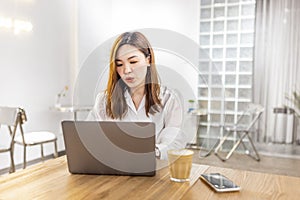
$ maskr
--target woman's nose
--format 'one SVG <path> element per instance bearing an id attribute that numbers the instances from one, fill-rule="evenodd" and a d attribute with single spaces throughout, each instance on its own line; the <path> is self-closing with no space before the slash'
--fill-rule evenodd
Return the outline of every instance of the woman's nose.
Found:
<path id="1" fill-rule="evenodd" d="M 132 71 L 131 67 L 129 65 L 125 65 L 124 72 L 126 74 L 133 72 Z"/>

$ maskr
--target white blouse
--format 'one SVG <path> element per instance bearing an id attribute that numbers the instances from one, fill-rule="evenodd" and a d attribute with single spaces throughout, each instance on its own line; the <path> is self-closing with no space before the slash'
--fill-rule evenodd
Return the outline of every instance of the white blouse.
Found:
<path id="1" fill-rule="evenodd" d="M 186 137 L 181 128 L 183 121 L 183 105 L 178 95 L 172 90 L 168 89 L 164 87 L 161 87 L 160 98 L 163 106 L 161 111 L 156 113 L 153 115 L 149 113 L 149 117 L 147 117 L 145 110 L 145 96 L 144 96 L 137 110 L 128 91 L 125 92 L 125 99 L 128 106 L 128 110 L 126 114 L 122 120 L 118 120 L 112 119 L 106 114 L 106 100 L 104 92 L 98 94 L 93 108 L 89 114 L 86 120 L 113 121 L 131 121 L 154 122 L 156 131 L 156 147 L 160 150 L 161 154 L 161 159 L 167 160 L 167 151 L 170 149 L 175 149 L 184 148 L 186 143 Z"/>

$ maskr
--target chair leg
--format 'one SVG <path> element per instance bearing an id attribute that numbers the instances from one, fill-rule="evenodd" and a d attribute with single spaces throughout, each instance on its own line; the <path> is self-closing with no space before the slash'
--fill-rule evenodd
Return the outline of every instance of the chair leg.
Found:
<path id="1" fill-rule="evenodd" d="M 247 134 L 245 133 L 240 137 L 239 137 L 238 141 L 237 141 L 226 156 L 225 158 L 221 157 L 218 153 L 219 149 L 222 147 L 223 143 L 224 143 L 231 132 L 228 132 L 223 138 L 215 150 L 215 155 L 220 159 L 223 161 L 225 161 L 229 159 L 232 155 L 234 151 L 238 148 L 238 146 L 242 143 L 245 149 L 246 148 L 245 144 L 243 144 L 243 140 Z M 240 136 L 239 133 L 237 133 L 239 136 Z"/>
<path id="2" fill-rule="evenodd" d="M 260 161 L 260 158 L 258 153 L 255 147 L 252 139 L 249 135 L 249 132 L 245 132 L 243 136 L 243 138 L 247 136 L 247 137 L 249 140 L 253 150 L 255 154 L 255 156 L 251 155 L 250 150 L 245 144 L 243 140 L 241 140 L 241 142 L 244 148 L 245 152 L 245 154 L 246 154 L 254 159 L 258 161 Z M 236 134 L 240 137 L 238 138 L 241 138 L 239 134 Z"/>
<path id="3" fill-rule="evenodd" d="M 222 158 L 218 153 L 223 144 L 226 140 L 230 133 L 231 132 L 227 132 L 223 138 L 221 139 L 220 140 L 219 144 L 217 146 L 214 151 L 214 153 L 220 160 L 224 161 L 227 159 Z"/>
<path id="4" fill-rule="evenodd" d="M 54 141 L 54 158 L 57 158 L 58 156 L 57 143 L 57 141 Z"/>
<path id="5" fill-rule="evenodd" d="M 44 153 L 43 148 L 43 144 L 41 144 L 41 156 L 42 162 L 44 159 Z"/>
<path id="6" fill-rule="evenodd" d="M 24 145 L 24 146 L 23 150 L 24 148 L 23 153 L 23 169 L 27 168 L 26 167 L 26 145 Z"/>
<path id="7" fill-rule="evenodd" d="M 227 157 L 223 158 L 219 155 L 218 154 L 218 150 L 221 148 L 222 144 L 226 141 L 223 139 L 222 141 L 215 150 L 215 155 L 223 161 L 225 161 L 229 159 L 232 155 L 233 152 L 237 149 L 240 144 L 242 144 L 245 150 L 250 152 L 250 151 L 246 146 L 243 141 L 246 136 L 249 140 L 253 150 L 255 154 L 255 156 L 254 156 L 249 153 L 245 153 L 254 159 L 258 161 L 260 161 L 260 158 L 258 153 L 255 147 L 251 137 L 249 136 L 248 132 L 243 132 L 242 131 L 243 135 L 240 135 L 238 131 L 237 134 L 239 137 L 238 141 L 237 141 L 229 152 L 226 156 Z M 225 140 L 228 136 L 228 133 L 225 138 L 224 136 Z"/>
<path id="8" fill-rule="evenodd" d="M 15 149 L 11 149 L 10 152 L 11 162 L 11 164 L 9 172 L 10 173 L 16 172 L 15 171 L 14 156 L 13 152 L 14 150 Z"/>
<path id="9" fill-rule="evenodd" d="M 227 160 L 231 157 L 232 153 L 236 150 L 241 143 L 243 143 L 242 139 L 243 141 L 243 139 L 246 135 L 245 133 L 242 137 L 241 136 L 239 140 L 238 138 L 238 140 L 234 145 L 228 154 L 227 153 L 226 160 Z"/>
<path id="10" fill-rule="evenodd" d="M 244 140 L 241 140 L 241 144 L 242 144 L 245 151 L 245 152 L 250 150 L 248 149 L 243 141 Z M 239 138 L 240 140 L 241 138 L 239 133 L 238 132 L 237 134 Z M 247 153 L 246 152 L 246 154 L 247 154 Z"/>
<path id="11" fill-rule="evenodd" d="M 247 134 L 249 133 L 246 134 L 248 139 L 249 139 L 250 143 L 255 154 L 255 156 L 254 156 L 249 153 L 248 155 L 254 159 L 258 161 L 260 161 L 260 157 L 258 153 L 256 148 L 255 147 L 251 137 Z"/>
<path id="12" fill-rule="evenodd" d="M 207 157 L 208 156 L 213 152 L 220 142 L 220 138 L 213 146 L 214 147 L 211 147 L 209 151 L 204 154 L 203 154 L 201 149 L 199 152 L 199 157 Z"/>

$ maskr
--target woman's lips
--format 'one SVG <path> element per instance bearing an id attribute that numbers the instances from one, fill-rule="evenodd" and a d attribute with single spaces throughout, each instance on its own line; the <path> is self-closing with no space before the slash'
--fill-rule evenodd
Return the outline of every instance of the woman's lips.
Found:
<path id="1" fill-rule="evenodd" d="M 126 83 L 127 82 L 131 82 L 130 83 L 134 81 L 134 78 L 132 77 L 129 77 L 125 78 Z"/>

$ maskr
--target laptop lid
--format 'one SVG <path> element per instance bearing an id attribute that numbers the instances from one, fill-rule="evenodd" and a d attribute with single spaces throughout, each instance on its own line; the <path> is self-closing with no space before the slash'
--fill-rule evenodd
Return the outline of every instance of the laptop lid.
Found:
<path id="1" fill-rule="evenodd" d="M 151 176 L 155 175 L 156 164 L 155 151 L 155 124 L 151 122 L 137 122 L 85 121 L 63 121 L 62 126 L 67 158 L 69 173 L 90 174 L 113 175 L 136 175 Z"/>

